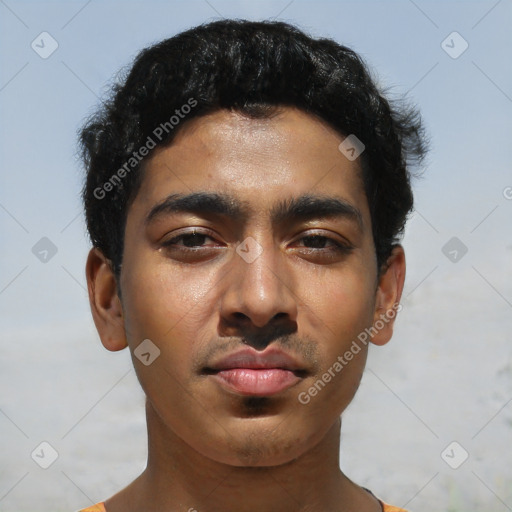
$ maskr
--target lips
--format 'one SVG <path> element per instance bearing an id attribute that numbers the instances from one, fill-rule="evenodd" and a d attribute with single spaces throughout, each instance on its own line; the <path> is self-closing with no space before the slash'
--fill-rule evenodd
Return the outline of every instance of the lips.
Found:
<path id="1" fill-rule="evenodd" d="M 252 349 L 243 349 L 227 356 L 215 362 L 205 369 L 205 373 L 211 376 L 221 387 L 229 392 L 241 395 L 258 396 L 271 396 L 283 392 L 301 381 L 307 372 L 292 356 L 280 350 L 271 348 L 259 353 Z"/>

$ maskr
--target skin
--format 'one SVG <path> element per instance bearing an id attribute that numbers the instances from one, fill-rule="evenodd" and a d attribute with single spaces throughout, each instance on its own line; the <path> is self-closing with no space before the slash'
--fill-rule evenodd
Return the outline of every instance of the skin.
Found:
<path id="1" fill-rule="evenodd" d="M 220 111 L 188 122 L 170 147 L 156 149 L 146 163 L 141 187 L 128 211 L 120 285 L 122 300 L 108 260 L 96 248 L 90 251 L 86 269 L 92 313 L 104 347 L 114 351 L 128 347 L 133 352 L 143 339 L 150 339 L 162 352 L 148 367 L 133 357 L 136 372 L 147 397 L 149 452 L 147 468 L 139 478 L 105 503 L 108 512 L 128 511 L 269 512 L 380 511 L 380 503 L 341 472 L 339 465 L 340 416 L 358 389 L 367 356 L 367 346 L 361 344 L 361 350 L 306 406 L 297 401 L 300 392 L 306 392 L 366 328 L 400 300 L 406 270 L 403 248 L 397 245 L 382 272 L 377 271 L 369 209 L 362 182 L 359 160 L 349 161 L 337 148 L 344 137 L 317 118 L 285 106 L 269 119 L 250 119 L 238 113 Z M 257 400 L 228 391 L 201 371 L 214 359 L 249 345 L 260 351 L 271 344 L 295 356 L 305 375 L 295 386 L 273 396 Z M 246 206 L 245 215 L 235 217 L 189 212 L 161 214 L 146 222 L 150 210 L 171 194 L 202 191 L 228 194 Z M 272 222 L 270 212 L 278 202 L 306 194 L 340 197 L 361 212 L 361 224 L 349 217 L 319 217 Z M 235 250 L 249 236 L 263 248 L 261 254 L 249 264 Z M 393 319 L 370 340 L 381 346 L 392 337 Z M 337 252 L 333 240 L 350 247 Z M 187 231 L 189 237 L 164 245 Z M 194 228 L 208 237 L 190 236 Z M 183 244 L 195 245 L 192 255 Z M 311 239 L 312 234 L 328 239 Z"/>

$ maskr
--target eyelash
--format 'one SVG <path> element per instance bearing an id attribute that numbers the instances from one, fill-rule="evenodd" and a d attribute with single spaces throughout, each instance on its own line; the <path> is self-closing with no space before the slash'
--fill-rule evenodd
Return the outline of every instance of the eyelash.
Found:
<path id="1" fill-rule="evenodd" d="M 309 254 L 319 253 L 320 251 L 325 254 L 330 253 L 343 254 L 347 254 L 352 251 L 353 247 L 349 244 L 340 242 L 335 239 L 319 233 L 313 233 L 300 238 L 296 241 L 303 241 L 309 239 L 318 239 L 325 240 L 333 245 L 333 249 L 321 248 L 314 248 L 302 246 L 302 249 L 306 249 Z M 195 230 L 193 231 L 184 233 L 174 237 L 172 239 L 165 241 L 161 244 L 164 248 L 172 249 L 178 247 L 180 251 L 191 253 L 196 253 L 204 249 L 204 246 L 190 247 L 182 246 L 178 246 L 177 242 L 182 241 L 188 237 L 197 235 L 214 240 L 214 237 L 209 233 Z"/>
<path id="2" fill-rule="evenodd" d="M 178 241 L 191 236 L 197 235 L 214 240 L 214 238 L 207 233 L 199 231 L 193 231 L 184 233 L 162 243 L 162 246 L 167 247 L 172 247 Z M 203 247 L 194 248 L 183 246 L 179 246 L 180 250 L 191 251 L 195 252 Z"/>

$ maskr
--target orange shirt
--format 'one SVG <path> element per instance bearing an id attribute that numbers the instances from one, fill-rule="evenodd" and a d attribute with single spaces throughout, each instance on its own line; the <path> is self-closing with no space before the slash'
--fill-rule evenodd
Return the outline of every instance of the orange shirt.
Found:
<path id="1" fill-rule="evenodd" d="M 106 512 L 105 508 L 104 503 L 98 503 L 98 504 L 80 511 L 78 512 Z M 389 505 L 386 504 L 381 501 L 381 503 L 383 507 L 383 512 L 408 512 L 403 509 Z"/>
<path id="2" fill-rule="evenodd" d="M 404 509 L 400 508 L 389 505 L 381 501 L 381 503 L 383 507 L 383 512 L 408 512 Z"/>
<path id="3" fill-rule="evenodd" d="M 97 504 L 92 506 L 85 509 L 80 510 L 79 512 L 106 512 L 106 510 L 104 504 L 105 503 L 99 503 Z"/>

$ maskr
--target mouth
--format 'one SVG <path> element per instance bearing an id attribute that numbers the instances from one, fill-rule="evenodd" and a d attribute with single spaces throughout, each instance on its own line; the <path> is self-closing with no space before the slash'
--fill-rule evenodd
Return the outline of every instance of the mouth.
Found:
<path id="1" fill-rule="evenodd" d="M 226 391 L 240 395 L 247 396 L 265 397 L 275 395 L 283 392 L 299 383 L 309 373 L 304 369 L 289 355 L 279 350 L 273 349 L 268 349 L 263 352 L 258 352 L 252 349 L 244 349 L 221 359 L 203 370 L 203 374 L 208 375 Z"/>

